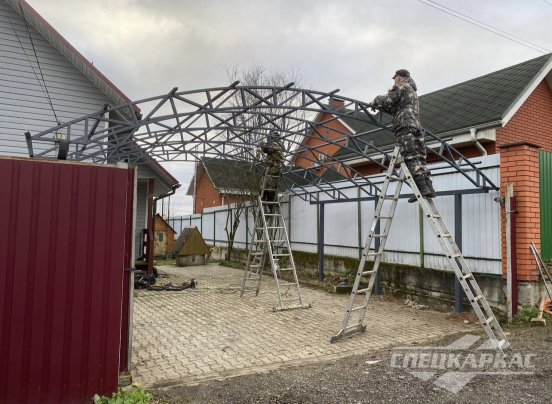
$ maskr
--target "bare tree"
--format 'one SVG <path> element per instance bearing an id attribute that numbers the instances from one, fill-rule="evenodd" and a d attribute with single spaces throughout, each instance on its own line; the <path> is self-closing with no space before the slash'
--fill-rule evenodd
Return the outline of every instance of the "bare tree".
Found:
<path id="1" fill-rule="evenodd" d="M 257 164 L 264 159 L 258 145 L 273 131 L 277 130 L 284 133 L 284 144 L 289 156 L 292 149 L 301 141 L 293 132 L 293 125 L 300 119 L 306 119 L 308 112 L 299 110 L 290 111 L 288 117 L 276 117 L 268 126 L 266 122 L 260 123 L 261 114 L 276 116 L 282 112 L 264 107 L 258 109 L 254 108 L 236 116 L 243 141 L 246 146 L 236 150 L 232 154 L 232 158 Z M 242 86 L 267 87 L 265 96 L 271 94 L 271 87 L 284 87 L 293 83 L 294 88 L 303 88 L 303 74 L 298 68 L 290 71 L 277 70 L 268 70 L 262 62 L 256 62 L 244 68 L 236 66 L 223 66 L 230 82 L 239 81 Z M 258 200 L 262 179 L 259 175 L 254 176 L 245 171 L 235 174 L 241 185 L 237 193 L 231 196 L 236 207 L 228 212 L 225 230 L 227 235 L 228 249 L 226 259 L 230 259 L 236 233 L 240 223 L 240 219 L 246 206 L 250 206 L 254 221 L 256 223 L 258 208 Z M 235 97 L 228 100 L 228 105 L 238 109 L 243 105 L 243 101 L 237 93 Z M 245 94 L 247 105 L 254 105 L 258 98 L 250 94 Z M 277 95 L 279 101 L 289 100 L 290 96 L 285 90 Z M 253 229 L 249 229 L 250 235 L 253 238 Z M 221 132 L 220 137 L 229 136 Z M 263 95 L 263 90 L 256 90 Z"/>

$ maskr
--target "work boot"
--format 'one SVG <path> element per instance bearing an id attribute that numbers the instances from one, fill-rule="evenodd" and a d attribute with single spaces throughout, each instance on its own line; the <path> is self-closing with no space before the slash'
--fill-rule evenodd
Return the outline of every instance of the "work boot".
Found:
<path id="1" fill-rule="evenodd" d="M 431 192 L 431 191 L 426 184 L 426 179 L 424 178 L 420 178 L 422 179 L 415 179 L 416 186 L 417 186 L 421 194 L 424 199 L 431 198 L 432 193 Z M 416 196 L 414 195 L 407 201 L 410 203 L 416 202 L 417 200 Z"/>
<path id="2" fill-rule="evenodd" d="M 431 194 L 431 195 L 427 197 L 432 199 L 436 197 L 436 193 L 432 185 L 432 182 L 429 177 L 427 178 L 425 178 L 426 185 L 429 190 L 430 190 Z"/>

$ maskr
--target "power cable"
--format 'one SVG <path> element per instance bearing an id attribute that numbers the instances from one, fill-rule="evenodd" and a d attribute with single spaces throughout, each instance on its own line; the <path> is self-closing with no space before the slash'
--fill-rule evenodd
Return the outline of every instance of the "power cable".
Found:
<path id="1" fill-rule="evenodd" d="M 433 1 L 429 0 L 432 4 L 427 3 L 421 0 L 417 0 L 422 4 L 426 5 L 457 18 L 476 26 L 490 32 L 517 43 L 544 54 L 552 52 L 552 51 L 535 44 L 512 35 L 486 24 L 458 12 Z M 461 16 L 465 17 L 467 18 L 462 18 Z M 450 12 L 445 10 L 450 10 Z"/>
<path id="2" fill-rule="evenodd" d="M 10 18 L 3 2 L 1 2 L 3 11 L 7 17 L 10 24 L 18 41 L 27 60 L 36 78 L 38 83 L 46 97 L 54 115 L 56 122 L 60 125 L 60 121 L 58 118 L 49 94 L 46 84 L 34 45 L 27 22 L 25 18 L 23 9 L 20 3 L 22 17 L 24 21 L 26 28 L 33 50 L 36 60 L 42 79 L 42 84 L 34 68 L 14 25 L 11 18 Z M 7 75 L 7 71 L 4 63 L 4 67 Z M 13 89 L 12 94 L 13 96 Z M 10 85 L 11 88 L 11 82 Z"/>
<path id="3" fill-rule="evenodd" d="M 22 15 L 27 31 L 32 47 L 37 63 L 40 74 L 41 74 L 42 80 L 47 97 L 48 100 L 52 109 L 54 116 L 59 126 L 61 123 L 57 116 L 52 102 L 47 87 L 40 64 L 31 34 L 25 17 L 23 8 L 20 2 L 20 7 Z M 33 70 L 34 72 L 34 67 Z"/>

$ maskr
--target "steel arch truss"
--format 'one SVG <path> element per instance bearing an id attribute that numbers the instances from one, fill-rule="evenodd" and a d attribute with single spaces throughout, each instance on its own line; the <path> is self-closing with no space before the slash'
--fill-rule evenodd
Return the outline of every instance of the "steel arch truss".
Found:
<path id="1" fill-rule="evenodd" d="M 363 158 L 385 169 L 390 154 L 370 141 L 370 133 L 388 130 L 391 144 L 394 137 L 389 125 L 383 124 L 381 112 L 375 115 L 369 112 L 367 103 L 336 95 L 339 90 L 324 92 L 294 88 L 292 83 L 283 87 L 239 86 L 237 81 L 231 86 L 179 92 L 176 87 L 167 94 L 111 107 L 107 105 L 99 111 L 36 134 L 25 133 L 30 157 L 53 157 L 57 156 L 78 161 L 111 162 L 126 160 L 132 164 L 140 164 L 152 159 L 169 162 L 209 160 L 259 175 L 263 173 L 259 143 L 275 130 L 279 132 L 284 144 L 287 164 L 284 168 L 283 183 L 289 191 L 306 199 L 317 199 L 319 194 L 335 199 L 349 199 L 341 189 L 340 181 L 358 185 L 365 196 L 377 196 L 380 189 L 348 163 Z M 476 165 L 438 136 L 425 130 L 428 152 L 435 155 L 466 177 L 476 190 L 483 192 L 498 188 Z M 336 122 L 343 118 L 353 119 L 360 124 L 369 124 L 370 129 L 354 134 L 340 130 Z M 329 145 L 346 150 L 344 158 L 326 154 L 323 150 Z M 143 116 L 136 111 L 141 109 L 151 111 Z"/>

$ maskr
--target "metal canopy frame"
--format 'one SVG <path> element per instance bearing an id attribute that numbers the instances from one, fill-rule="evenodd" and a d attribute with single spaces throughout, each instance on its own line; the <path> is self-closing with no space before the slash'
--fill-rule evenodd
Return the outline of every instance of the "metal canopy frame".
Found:
<path id="1" fill-rule="evenodd" d="M 274 130 L 278 131 L 285 146 L 286 165 L 283 170 L 282 185 L 292 193 L 312 202 L 330 199 L 340 201 L 352 200 L 341 189 L 341 183 L 357 185 L 365 198 L 378 196 L 380 188 L 348 163 L 362 158 L 385 169 L 390 157 L 387 151 L 365 139 L 372 133 L 389 130 L 390 140 L 395 138 L 389 125 L 384 123 L 382 112 L 372 115 L 366 102 L 336 95 L 339 91 L 324 92 L 295 88 L 292 83 L 282 87 L 241 86 L 236 82 L 229 86 L 178 92 L 177 87 L 166 94 L 116 106 L 106 105 L 99 111 L 35 134 L 25 133 L 29 155 L 33 157 L 63 158 L 81 161 L 106 162 L 127 161 L 131 164 L 140 164 L 152 160 L 169 162 L 184 161 L 201 161 L 207 159 L 261 176 L 263 160 L 258 149 L 260 141 L 265 139 Z M 499 189 L 476 165 L 442 139 L 428 130 L 424 130 L 427 151 L 460 173 L 473 185 L 473 189 L 455 192 L 473 193 Z M 340 130 L 335 123 L 344 117 L 372 125 L 372 129 L 354 134 Z M 323 152 L 322 148 L 330 144 L 348 150 L 347 155 L 340 158 Z M 307 160 L 312 167 L 325 169 L 306 168 L 295 164 L 298 157 Z M 143 116 L 138 114 L 135 107 L 151 111 Z M 321 173 L 331 170 L 334 178 L 329 179 Z M 329 118 L 321 121 L 322 113 L 329 113 Z M 41 149 L 35 153 L 33 148 L 38 145 Z M 307 139 L 314 139 L 311 145 L 307 145 Z"/>

